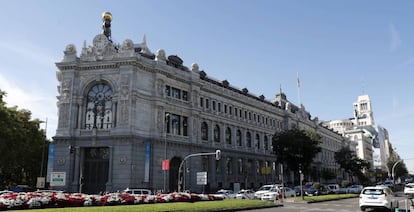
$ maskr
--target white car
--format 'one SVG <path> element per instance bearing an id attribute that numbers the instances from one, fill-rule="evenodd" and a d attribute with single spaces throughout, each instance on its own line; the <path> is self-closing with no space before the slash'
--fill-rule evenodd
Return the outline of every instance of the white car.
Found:
<path id="1" fill-rule="evenodd" d="M 229 190 L 221 189 L 217 191 L 214 195 L 216 198 L 227 199 L 233 199 L 237 196 L 236 195 L 233 190 Z"/>
<path id="2" fill-rule="evenodd" d="M 404 190 L 404 194 L 407 195 L 414 195 L 414 183 L 409 183 L 405 185 Z"/>
<path id="3" fill-rule="evenodd" d="M 366 187 L 361 191 L 359 201 L 359 206 L 362 212 L 369 208 L 372 209 L 386 209 L 390 211 L 394 211 L 395 208 L 398 208 L 398 201 L 394 196 L 392 190 L 387 186 L 375 186 L 371 187 Z"/>
<path id="4" fill-rule="evenodd" d="M 261 200 L 275 201 L 276 200 L 282 199 L 282 197 L 281 190 L 279 188 L 275 187 L 270 190 L 271 191 L 266 192 L 261 195 Z"/>
<path id="5" fill-rule="evenodd" d="M 236 195 L 236 199 L 254 199 L 254 193 L 256 193 L 252 190 L 248 189 L 243 189 L 239 191 Z"/>
<path id="6" fill-rule="evenodd" d="M 268 192 L 272 189 L 275 188 L 279 188 L 277 187 L 279 186 L 275 185 L 271 184 L 273 185 L 264 185 L 257 190 L 254 194 L 254 198 L 257 199 L 261 199 L 262 195 L 267 192 Z"/>

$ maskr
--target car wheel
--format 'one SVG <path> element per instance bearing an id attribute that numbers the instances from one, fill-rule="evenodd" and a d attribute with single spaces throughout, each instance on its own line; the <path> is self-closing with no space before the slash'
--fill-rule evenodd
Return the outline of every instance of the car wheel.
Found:
<path id="1" fill-rule="evenodd" d="M 365 207 L 360 207 L 361 211 L 365 211 Z"/>

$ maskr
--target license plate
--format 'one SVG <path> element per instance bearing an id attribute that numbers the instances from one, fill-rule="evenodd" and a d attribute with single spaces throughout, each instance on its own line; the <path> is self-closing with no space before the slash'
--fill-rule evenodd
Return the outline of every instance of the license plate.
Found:
<path id="1" fill-rule="evenodd" d="M 370 196 L 370 197 L 367 198 L 369 199 L 376 199 L 378 198 L 374 196 Z"/>

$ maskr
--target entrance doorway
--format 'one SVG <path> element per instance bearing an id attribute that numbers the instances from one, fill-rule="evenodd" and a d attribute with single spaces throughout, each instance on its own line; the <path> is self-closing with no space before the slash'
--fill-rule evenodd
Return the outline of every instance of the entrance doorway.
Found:
<path id="1" fill-rule="evenodd" d="M 84 157 L 82 173 L 83 178 L 82 181 L 83 184 L 82 189 L 82 193 L 92 194 L 96 194 L 100 192 L 106 192 L 106 184 L 108 179 L 109 165 L 109 147 L 95 147 L 93 148 L 84 148 Z"/>
<path id="2" fill-rule="evenodd" d="M 169 190 L 170 192 L 175 191 L 177 191 L 178 187 L 178 169 L 181 162 L 181 159 L 177 157 L 173 157 L 170 162 L 169 177 Z"/>

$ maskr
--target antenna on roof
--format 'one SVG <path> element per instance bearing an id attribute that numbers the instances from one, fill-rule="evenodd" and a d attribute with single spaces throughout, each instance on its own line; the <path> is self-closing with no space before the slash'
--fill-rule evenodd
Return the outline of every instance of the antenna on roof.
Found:
<path id="1" fill-rule="evenodd" d="M 104 12 L 102 15 L 103 24 L 102 27 L 103 30 L 102 33 L 103 34 L 108 38 L 108 40 L 112 42 L 111 37 L 111 31 L 110 26 L 111 28 L 112 14 L 109 12 Z"/>

